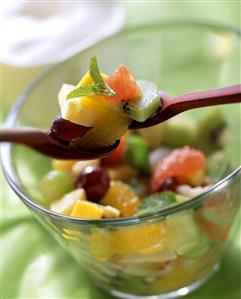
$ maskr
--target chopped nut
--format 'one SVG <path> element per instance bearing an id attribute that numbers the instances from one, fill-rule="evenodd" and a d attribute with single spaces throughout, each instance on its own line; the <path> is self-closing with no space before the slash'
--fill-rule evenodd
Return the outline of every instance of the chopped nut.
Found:
<path id="1" fill-rule="evenodd" d="M 108 205 L 109 206 L 102 206 L 104 210 L 104 215 L 103 213 L 104 218 L 118 218 L 120 215 L 120 211 L 117 209 L 113 207 Z"/>
<path id="2" fill-rule="evenodd" d="M 180 185 L 176 188 L 176 192 L 180 194 L 185 196 L 192 197 L 196 196 L 208 190 L 208 189 L 212 186 L 208 185 L 204 187 L 196 187 L 192 188 L 191 186 L 187 185 Z"/>

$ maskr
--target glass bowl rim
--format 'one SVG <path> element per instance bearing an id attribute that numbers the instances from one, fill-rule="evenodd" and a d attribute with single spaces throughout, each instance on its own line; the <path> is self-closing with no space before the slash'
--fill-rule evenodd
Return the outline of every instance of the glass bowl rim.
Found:
<path id="1" fill-rule="evenodd" d="M 21 188 L 19 180 L 12 164 L 12 144 L 5 143 L 0 145 L 1 155 L 0 154 L 4 174 L 8 183 L 13 190 L 28 207 L 31 207 L 40 214 L 46 214 L 58 220 L 66 221 L 73 224 L 106 226 L 113 225 L 127 225 L 139 223 L 150 220 L 162 218 L 173 213 L 196 207 L 206 200 L 210 195 L 214 195 L 219 192 L 229 187 L 241 174 L 241 165 L 228 175 L 206 191 L 184 202 L 179 203 L 160 210 L 161 211 L 149 213 L 145 215 L 111 219 L 87 219 L 67 216 L 65 215 L 56 213 L 42 206 L 29 197 Z M 76 57 L 82 52 L 88 50 L 92 47 L 127 33 L 136 31 L 156 29 L 163 26 L 177 26 L 181 25 L 186 26 L 198 26 L 227 31 L 241 37 L 241 30 L 233 26 L 229 26 L 224 24 L 180 19 L 174 19 L 172 20 L 164 21 L 128 27 L 118 33 L 108 37 L 106 37 L 97 43 L 84 46 L 77 54 L 66 60 L 50 67 L 36 78 L 25 90 L 20 96 L 9 113 L 2 127 L 9 128 L 13 127 L 17 119 L 19 109 L 23 104 L 34 88 L 51 73 L 61 65 L 67 63 Z"/>

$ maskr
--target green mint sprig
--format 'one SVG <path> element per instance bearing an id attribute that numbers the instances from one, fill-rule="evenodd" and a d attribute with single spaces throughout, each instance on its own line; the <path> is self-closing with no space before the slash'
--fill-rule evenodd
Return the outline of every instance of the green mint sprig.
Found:
<path id="1" fill-rule="evenodd" d="M 89 73 L 93 81 L 91 84 L 83 86 L 78 86 L 78 85 L 67 95 L 67 99 L 76 98 L 76 97 L 85 96 L 114 96 L 115 92 L 111 89 L 103 79 L 100 72 L 97 61 L 96 56 L 93 56 L 90 60 L 89 69 Z"/>

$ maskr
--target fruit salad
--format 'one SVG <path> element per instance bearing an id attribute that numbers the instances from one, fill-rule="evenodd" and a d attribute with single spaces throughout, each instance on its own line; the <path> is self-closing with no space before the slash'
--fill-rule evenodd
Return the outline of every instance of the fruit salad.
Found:
<path id="1" fill-rule="evenodd" d="M 84 252 L 77 257 L 99 286 L 122 292 L 143 295 L 150 295 L 169 292 L 194 283 L 208 276 L 219 260 L 233 217 L 226 217 L 234 212 L 235 208 L 226 197 L 212 197 L 207 201 L 191 208 L 179 209 L 179 207 L 209 189 L 230 171 L 231 165 L 224 152 L 223 148 L 228 139 L 229 134 L 224 117 L 220 109 L 211 109 L 194 119 L 186 115 L 181 115 L 155 126 L 126 133 L 129 124 L 132 119 L 143 121 L 152 115 L 161 105 L 158 88 L 153 83 L 142 80 L 136 82 L 130 70 L 122 65 L 112 75 L 101 74 L 100 85 L 93 72 L 91 64 L 90 69 L 76 87 L 64 84 L 59 93 L 59 100 L 62 118 L 92 128 L 85 136 L 76 141 L 86 148 L 96 146 L 105 146 L 120 137 L 120 143 L 115 152 L 104 158 L 88 161 L 52 160 L 52 168 L 41 180 L 41 189 L 49 209 L 56 213 L 89 221 L 98 220 L 85 231 L 64 229 L 62 236 L 70 242 L 81 242 Z M 122 225 L 114 220 L 110 227 L 101 226 L 102 221 L 125 218 L 128 224 Z M 171 213 L 162 213 L 170 207 L 174 208 Z M 138 220 L 132 223 L 131 219 Z"/>

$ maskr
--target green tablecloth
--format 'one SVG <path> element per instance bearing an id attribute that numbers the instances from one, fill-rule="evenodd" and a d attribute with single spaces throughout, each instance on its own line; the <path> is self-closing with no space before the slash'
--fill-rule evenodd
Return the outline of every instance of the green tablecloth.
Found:
<path id="1" fill-rule="evenodd" d="M 1 298 L 7 299 L 14 298 L 25 299 L 29 298 L 33 299 L 37 298 L 46 299 L 62 298 L 67 299 L 75 298 L 86 299 L 107 299 L 112 297 L 95 288 L 86 278 L 73 259 L 61 248 L 35 219 L 31 213 L 14 194 L 7 185 L 1 173 L 1 293 Z M 125 3 L 128 12 L 127 25 L 176 17 L 181 18 L 199 18 L 211 21 L 217 21 L 240 27 L 240 1 L 148 1 L 140 2 L 130 1 Z M 240 270 L 241 264 L 240 215 L 237 220 L 233 234 L 232 241 L 226 252 L 220 272 L 213 277 L 207 284 L 186 298 L 201 299 L 237 299 L 241 297 Z M 8 81 L 12 78 L 3 78 Z"/>

